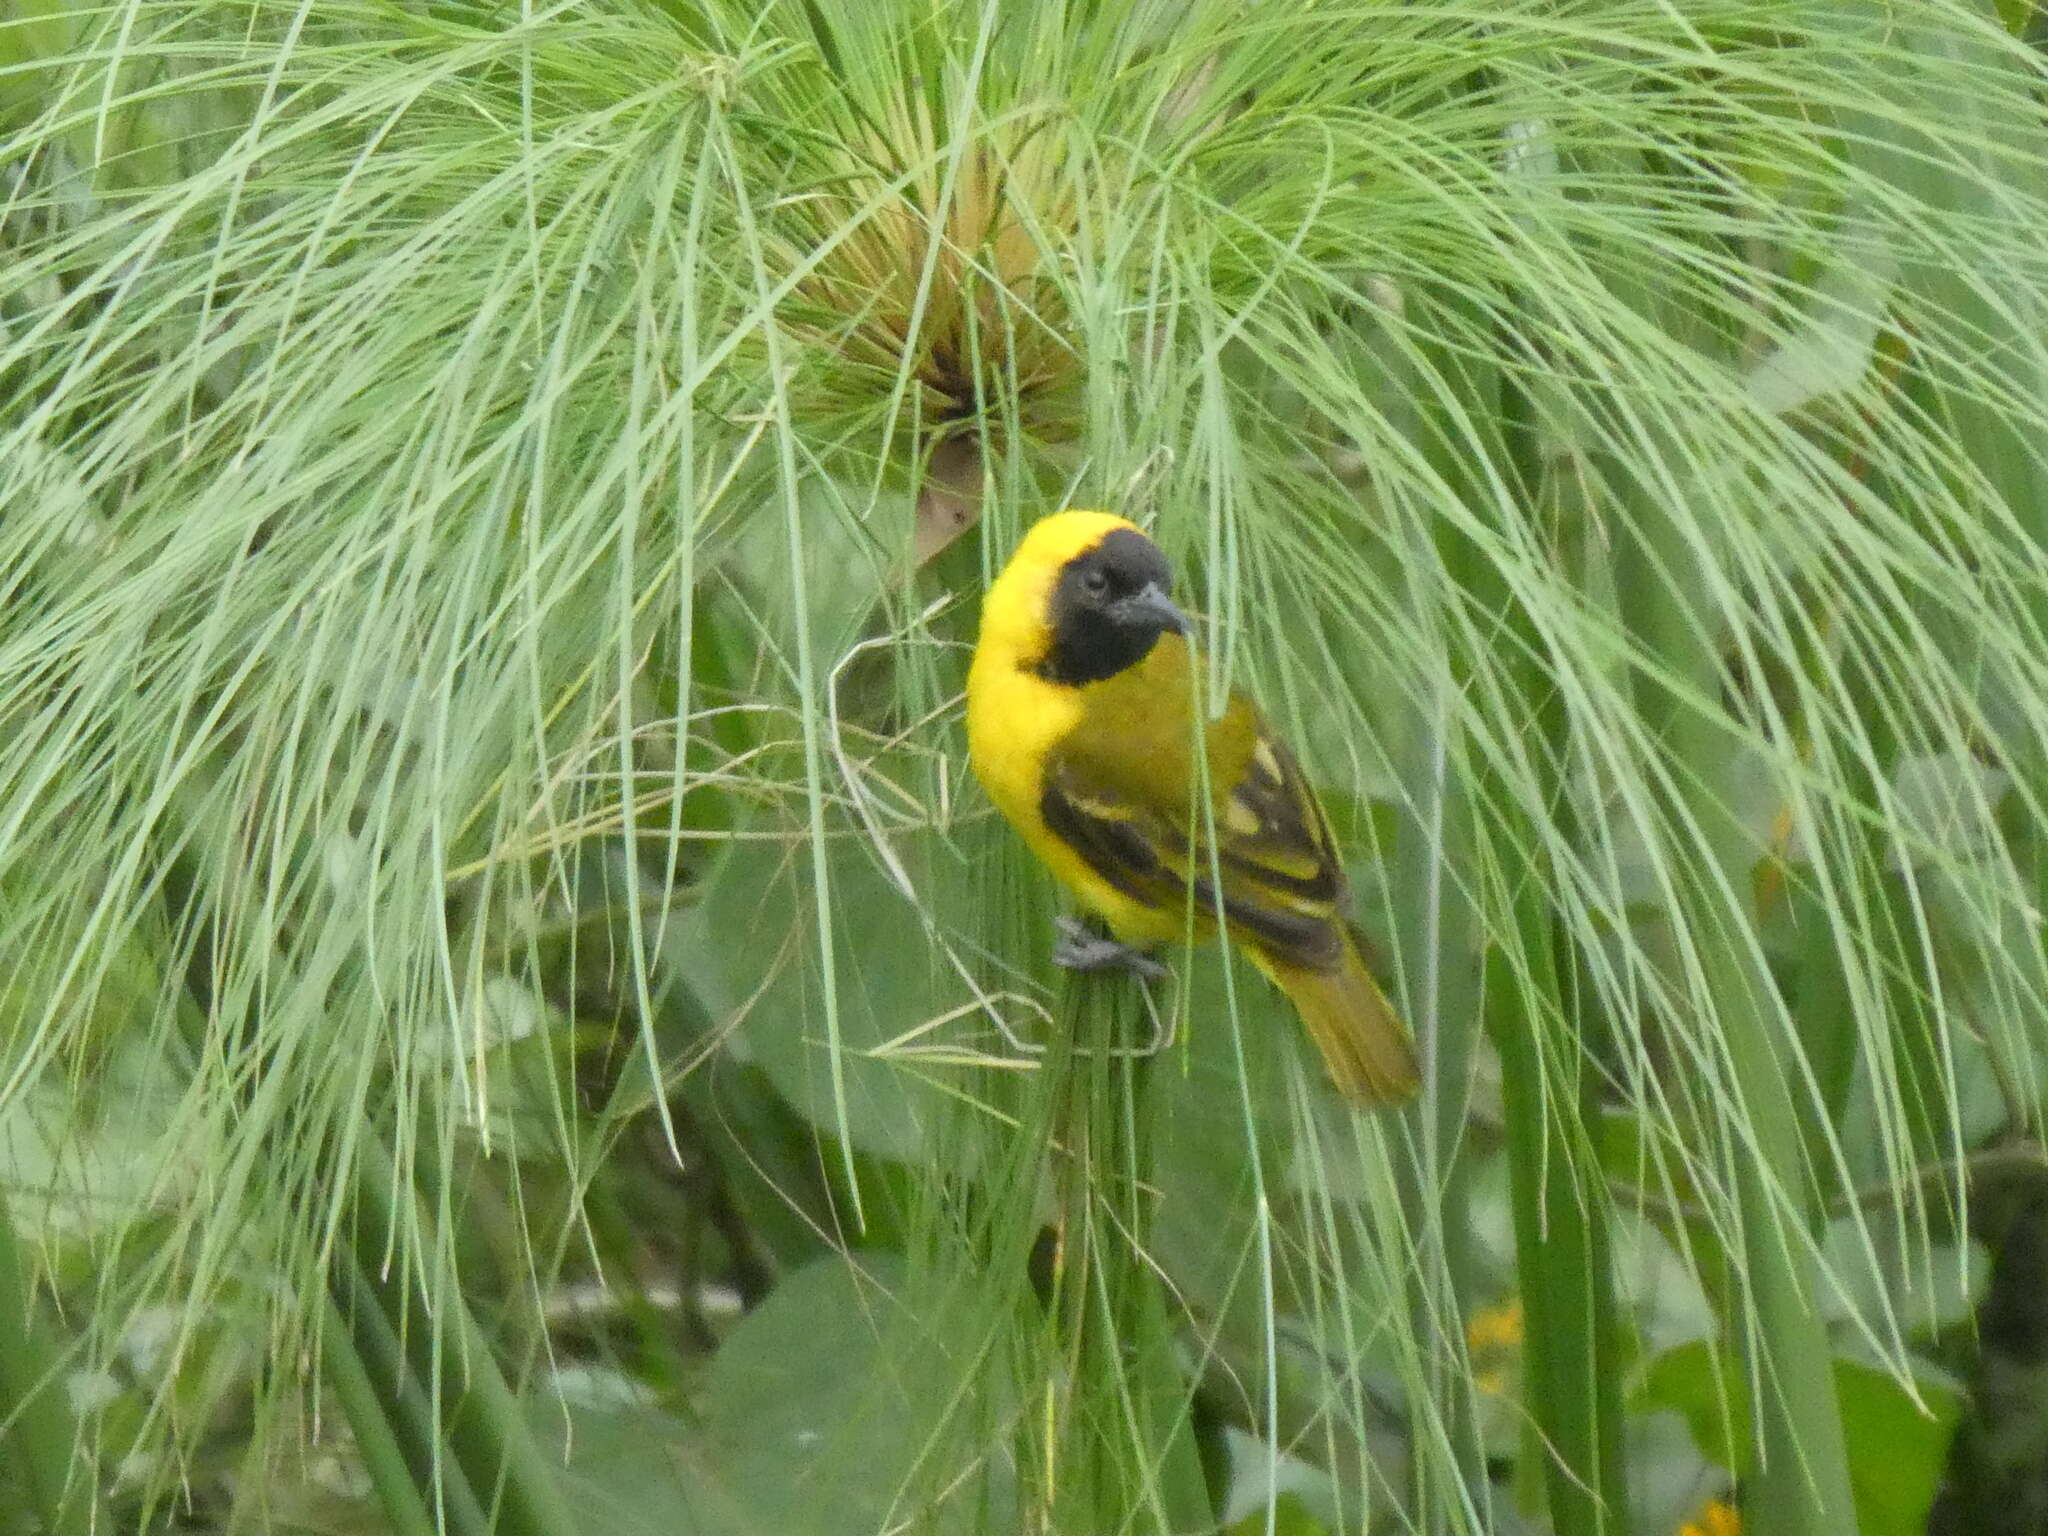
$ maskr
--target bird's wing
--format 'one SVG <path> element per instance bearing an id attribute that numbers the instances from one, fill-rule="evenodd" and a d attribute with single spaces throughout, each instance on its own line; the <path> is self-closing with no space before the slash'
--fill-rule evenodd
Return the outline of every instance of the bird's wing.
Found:
<path id="1" fill-rule="evenodd" d="M 1261 727 L 1233 783 L 1215 799 L 1213 854 L 1207 818 L 1199 815 L 1199 801 L 1178 786 L 1155 795 L 1122 764 L 1104 762 L 1085 750 L 1056 751 L 1047 766 L 1040 807 L 1045 824 L 1112 888 L 1150 907 L 1172 913 L 1192 901 L 1208 916 L 1218 911 L 1215 876 L 1221 874 L 1221 913 L 1226 926 L 1279 962 L 1322 970 L 1338 963 L 1343 953 L 1345 884 L 1326 821 L 1293 756 Z"/>

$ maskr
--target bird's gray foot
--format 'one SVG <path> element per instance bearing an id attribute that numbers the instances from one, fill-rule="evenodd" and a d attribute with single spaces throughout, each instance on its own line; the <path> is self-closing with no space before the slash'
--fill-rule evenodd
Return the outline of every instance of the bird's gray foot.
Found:
<path id="1" fill-rule="evenodd" d="M 1119 971 L 1147 980 L 1163 980 L 1168 974 L 1167 968 L 1142 950 L 1097 932 L 1075 917 L 1063 915 L 1055 918 L 1056 937 L 1052 955 L 1054 964 L 1064 969 L 1087 973 Z"/>

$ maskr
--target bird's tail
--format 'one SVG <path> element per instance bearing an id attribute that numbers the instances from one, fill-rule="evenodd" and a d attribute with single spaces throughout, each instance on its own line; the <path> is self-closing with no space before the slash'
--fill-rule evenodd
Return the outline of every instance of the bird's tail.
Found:
<path id="1" fill-rule="evenodd" d="M 1336 1086 L 1355 1103 L 1367 1107 L 1397 1104 L 1411 1097 L 1419 1085 L 1419 1068 L 1411 1035 L 1364 962 L 1356 937 L 1346 928 L 1340 963 L 1326 971 L 1267 963 L 1266 968 L 1297 1009 Z"/>

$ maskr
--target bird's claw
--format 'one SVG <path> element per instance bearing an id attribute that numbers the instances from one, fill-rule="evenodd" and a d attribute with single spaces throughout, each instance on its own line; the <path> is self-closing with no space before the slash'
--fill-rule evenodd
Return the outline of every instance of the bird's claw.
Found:
<path id="1" fill-rule="evenodd" d="M 1163 980 L 1168 974 L 1167 967 L 1141 950 L 1096 932 L 1078 919 L 1063 915 L 1055 918 L 1056 937 L 1052 954 L 1054 964 L 1064 969 L 1087 973 L 1120 971 L 1151 981 Z"/>

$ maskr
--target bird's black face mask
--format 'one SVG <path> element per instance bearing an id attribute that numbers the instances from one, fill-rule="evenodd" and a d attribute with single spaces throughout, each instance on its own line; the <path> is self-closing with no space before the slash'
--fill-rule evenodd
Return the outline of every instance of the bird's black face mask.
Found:
<path id="1" fill-rule="evenodd" d="M 1144 660 L 1164 631 L 1190 632 L 1190 620 L 1169 598 L 1172 570 L 1157 546 L 1135 530 L 1117 529 L 1065 564 L 1054 591 L 1049 616 L 1052 637 L 1048 651 L 1033 669 L 1049 682 L 1073 686 L 1104 680 Z"/>

